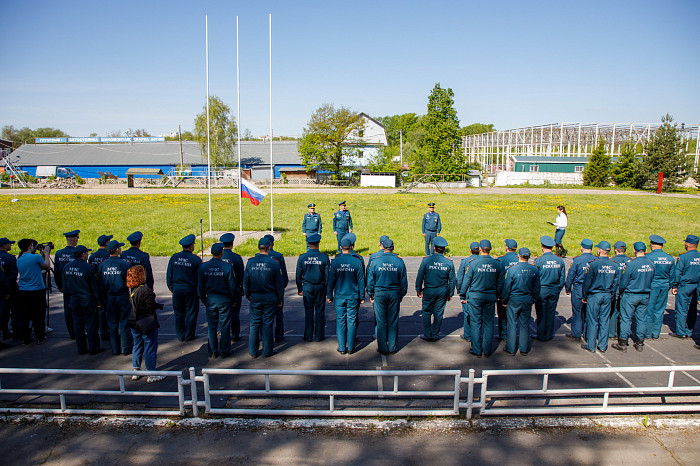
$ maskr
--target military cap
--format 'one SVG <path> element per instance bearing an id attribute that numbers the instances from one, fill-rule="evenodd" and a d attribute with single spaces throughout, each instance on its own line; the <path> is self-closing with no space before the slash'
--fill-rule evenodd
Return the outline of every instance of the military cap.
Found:
<path id="1" fill-rule="evenodd" d="M 483 249 L 491 249 L 492 247 L 490 240 L 484 239 L 479 242 L 479 247 Z"/>
<path id="2" fill-rule="evenodd" d="M 523 247 L 518 250 L 518 252 L 519 256 L 524 257 L 530 257 L 531 255 L 531 253 L 529 249 L 525 247 Z"/>
<path id="3" fill-rule="evenodd" d="M 322 238 L 320 234 L 315 233 L 315 234 L 308 235 L 306 239 L 307 241 L 307 243 L 316 243 L 320 242 Z"/>
<path id="4" fill-rule="evenodd" d="M 353 244 L 349 237 L 346 234 L 346 236 L 342 238 L 340 244 L 341 248 L 350 248 Z"/>
<path id="5" fill-rule="evenodd" d="M 215 243 L 211 248 L 211 252 L 213 255 L 217 255 L 222 254 L 224 247 L 222 243 Z"/>
<path id="6" fill-rule="evenodd" d="M 225 233 L 219 238 L 220 242 L 225 243 L 229 243 L 234 241 L 235 239 L 235 235 L 232 233 Z"/>
<path id="7" fill-rule="evenodd" d="M 86 252 L 92 251 L 92 249 L 88 249 L 88 248 L 82 245 L 78 245 L 73 251 L 74 255 L 77 257 L 81 255 Z"/>
<path id="8" fill-rule="evenodd" d="M 345 235 L 344 238 L 348 238 L 354 246 L 357 238 L 355 234 L 353 233 L 349 233 Z"/>
<path id="9" fill-rule="evenodd" d="M 74 230 L 69 232 L 63 233 L 64 236 L 69 237 L 75 237 L 79 235 L 80 231 L 81 230 Z"/>
<path id="10" fill-rule="evenodd" d="M 115 251 L 120 247 L 124 246 L 126 244 L 120 242 L 116 240 L 112 240 L 108 242 L 106 246 L 107 250 L 111 252 Z"/>
<path id="11" fill-rule="evenodd" d="M 194 234 L 190 234 L 180 239 L 179 244 L 186 247 L 191 245 L 192 244 L 196 241 L 196 237 Z"/>
<path id="12" fill-rule="evenodd" d="M 700 238 L 698 236 L 692 235 L 687 235 L 685 242 L 696 245 L 700 242 Z"/>
<path id="13" fill-rule="evenodd" d="M 380 236 L 379 242 L 382 243 L 385 239 L 389 239 L 390 238 L 386 235 L 381 235 L 383 236 Z"/>
<path id="14" fill-rule="evenodd" d="M 314 203 L 310 203 L 310 205 L 309 203 L 307 207 L 309 208 L 314 207 L 317 205 Z"/>
<path id="15" fill-rule="evenodd" d="M 541 245 L 548 248 L 554 248 L 556 244 L 554 239 L 549 236 L 541 236 L 540 241 Z"/>
<path id="16" fill-rule="evenodd" d="M 126 238 L 128 242 L 137 242 L 142 240 L 143 234 L 139 231 L 137 231 L 133 233 Z"/>
<path id="17" fill-rule="evenodd" d="M 511 239 L 506 239 L 505 242 L 506 247 L 510 249 L 516 249 L 517 247 L 517 243 L 515 240 Z"/>
<path id="18" fill-rule="evenodd" d="M 2 238 L 0 238 L 0 246 L 3 246 L 9 244 L 13 244 L 16 242 L 8 239 L 9 238 L 4 237 Z"/>
<path id="19" fill-rule="evenodd" d="M 437 247 L 444 248 L 445 248 L 449 245 L 448 244 L 447 240 L 442 237 L 438 236 L 433 241 L 433 245 Z"/>
<path id="20" fill-rule="evenodd" d="M 602 241 L 601 241 L 595 246 L 599 249 L 609 251 L 611 250 L 611 246 L 610 243 L 604 240 Z"/>
<path id="21" fill-rule="evenodd" d="M 650 242 L 655 244 L 659 244 L 662 245 L 666 243 L 666 240 L 660 236 L 658 235 L 651 235 L 649 238 Z"/>
<path id="22" fill-rule="evenodd" d="M 475 242 L 477 241 L 470 243 L 470 250 L 474 250 L 479 248 L 479 242 Z"/>
<path id="23" fill-rule="evenodd" d="M 275 241 L 274 235 L 268 234 L 263 237 L 266 238 L 269 242 L 271 246 Z"/>
<path id="24" fill-rule="evenodd" d="M 626 250 L 627 246 L 626 243 L 622 241 L 618 241 L 614 244 L 614 248 L 625 248 Z"/>
<path id="25" fill-rule="evenodd" d="M 434 207 L 435 205 L 435 203 L 433 202 L 431 202 L 427 204 L 429 207 Z"/>
<path id="26" fill-rule="evenodd" d="M 385 248 L 393 248 L 394 246 L 394 242 L 389 237 L 382 242 L 382 246 Z"/>
<path id="27" fill-rule="evenodd" d="M 583 239 L 580 244 L 582 248 L 587 249 L 592 249 L 593 247 L 593 241 L 589 239 Z"/>
<path id="28" fill-rule="evenodd" d="M 270 247 L 272 243 L 270 241 L 267 237 L 268 236 L 263 236 L 265 237 L 260 238 L 258 244 L 259 247 L 266 247 L 264 248 Z"/>
<path id="29" fill-rule="evenodd" d="M 633 245 L 635 251 L 646 251 L 646 246 L 644 242 L 635 242 Z"/>
<path id="30" fill-rule="evenodd" d="M 98 237 L 97 242 L 97 243 L 99 246 L 103 246 L 107 244 L 107 242 L 113 238 L 113 235 L 102 235 Z"/>
<path id="31" fill-rule="evenodd" d="M 343 201 L 338 204 L 339 206 L 342 205 L 346 205 L 346 201 Z"/>

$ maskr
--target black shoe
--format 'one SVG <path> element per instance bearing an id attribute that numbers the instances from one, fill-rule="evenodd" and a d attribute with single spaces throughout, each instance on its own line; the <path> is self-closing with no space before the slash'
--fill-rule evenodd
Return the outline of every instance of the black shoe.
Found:
<path id="1" fill-rule="evenodd" d="M 391 353 L 387 352 L 385 352 L 378 349 L 376 351 L 381 354 L 383 355 L 387 355 Z"/>
<path id="2" fill-rule="evenodd" d="M 679 335 L 676 333 L 670 333 L 669 335 L 672 337 L 680 339 L 687 339 L 690 337 L 688 336 Z"/>
<path id="3" fill-rule="evenodd" d="M 220 357 L 220 353 L 216 352 L 212 353 L 210 353 L 209 356 L 210 359 L 216 359 Z"/>
<path id="4" fill-rule="evenodd" d="M 584 344 L 580 344 L 581 348 L 589 352 L 590 353 L 595 354 L 596 352 L 597 351 L 588 349 L 586 345 Z"/>
<path id="5" fill-rule="evenodd" d="M 460 335 L 460 338 L 465 341 L 468 342 L 472 341 L 469 339 L 471 338 L 466 338 L 464 335 Z"/>
<path id="6" fill-rule="evenodd" d="M 234 342 L 234 343 L 242 340 L 242 337 L 240 336 L 235 336 L 232 338 L 232 342 Z"/>
<path id="7" fill-rule="evenodd" d="M 353 348 L 352 350 L 348 350 L 347 353 L 348 354 L 355 354 L 356 352 L 357 351 Z"/>
<path id="8" fill-rule="evenodd" d="M 101 353 L 105 351 L 105 349 L 103 348 L 99 348 L 95 350 L 89 352 L 90 355 L 96 355 Z"/>
<path id="9" fill-rule="evenodd" d="M 122 355 L 129 356 L 133 355 L 132 354 L 132 352 L 133 351 L 129 350 L 125 352 L 122 352 Z"/>
<path id="10" fill-rule="evenodd" d="M 700 350 L 700 345 L 696 344 L 695 343 L 694 348 Z"/>
<path id="11" fill-rule="evenodd" d="M 347 355 L 345 354 L 349 353 L 345 350 L 341 350 L 338 348 L 336 348 L 336 351 L 341 354 L 343 355 Z"/>
<path id="12" fill-rule="evenodd" d="M 528 352 L 521 352 L 523 351 L 520 352 L 521 356 L 526 356 L 530 353 Z"/>
<path id="13" fill-rule="evenodd" d="M 516 354 L 515 352 L 511 352 L 504 348 L 503 351 L 510 355 L 511 356 L 515 356 Z"/>
<path id="14" fill-rule="evenodd" d="M 622 352 L 627 352 L 627 346 L 626 344 L 616 343 L 611 344 L 612 348 L 613 348 Z"/>
<path id="15" fill-rule="evenodd" d="M 420 339 L 425 340 L 423 341 L 431 342 L 436 341 L 431 338 L 427 337 L 423 335 L 420 335 Z"/>
<path id="16" fill-rule="evenodd" d="M 224 359 L 225 359 L 231 356 L 231 353 L 221 353 L 221 358 Z"/>
<path id="17" fill-rule="evenodd" d="M 565 336 L 570 339 L 575 341 L 579 341 L 582 339 L 579 337 L 574 337 L 574 336 L 570 334 L 566 334 Z"/>
<path id="18" fill-rule="evenodd" d="M 482 353 L 476 354 L 478 353 L 474 353 L 470 351 L 469 354 L 478 358 L 481 358 L 482 357 Z"/>
<path id="19" fill-rule="evenodd" d="M 259 357 L 260 356 L 260 352 L 258 351 L 254 354 L 250 354 L 249 352 L 249 355 L 251 359 L 255 359 Z"/>
<path id="20" fill-rule="evenodd" d="M 284 336 L 279 338 L 275 338 L 274 341 L 275 343 L 284 342 L 285 340 Z"/>
<path id="21" fill-rule="evenodd" d="M 273 351 L 268 355 L 263 355 L 262 358 L 265 359 L 266 359 L 278 354 L 278 352 L 277 351 Z"/>
<path id="22" fill-rule="evenodd" d="M 42 339 L 37 341 L 36 343 L 39 345 L 44 343 L 48 341 L 48 339 L 49 338 L 45 337 Z M 1 345 L 0 348 L 1 349 L 2 349 Z M 9 345 L 8 346 L 9 348 Z"/>
<path id="23" fill-rule="evenodd" d="M 644 343 L 642 342 L 636 342 L 638 343 L 634 343 L 634 347 L 636 351 L 641 352 L 643 351 L 644 347 Z"/>
<path id="24" fill-rule="evenodd" d="M 492 353 L 483 353 L 483 356 L 486 358 L 490 358 L 491 354 Z"/>

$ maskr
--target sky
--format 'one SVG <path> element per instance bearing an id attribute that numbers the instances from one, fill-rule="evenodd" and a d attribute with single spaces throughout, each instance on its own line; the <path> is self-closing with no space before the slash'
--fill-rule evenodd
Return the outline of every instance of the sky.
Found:
<path id="1" fill-rule="evenodd" d="M 455 104 L 462 126 L 479 121 L 503 129 L 558 122 L 653 123 L 669 112 L 678 123 L 700 124 L 700 1 L 431 1 L 197 1 L 40 1 L 0 0 L 1 36 L 4 54 L 0 79 L 0 126 L 56 127 L 76 137 L 142 128 L 155 135 L 193 128 L 193 119 L 206 102 L 205 15 L 209 26 L 209 93 L 220 97 L 236 115 L 236 16 L 239 20 L 240 82 L 240 126 L 258 136 L 270 134 L 269 13 L 272 17 L 272 128 L 275 136 L 299 136 L 314 110 L 326 102 L 377 117 L 411 112 L 425 115 L 428 95 L 436 83 L 454 90 Z"/>

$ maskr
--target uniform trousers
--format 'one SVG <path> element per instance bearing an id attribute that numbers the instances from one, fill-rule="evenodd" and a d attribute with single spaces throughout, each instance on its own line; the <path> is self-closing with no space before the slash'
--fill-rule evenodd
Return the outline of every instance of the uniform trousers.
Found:
<path id="1" fill-rule="evenodd" d="M 190 341 L 196 339 L 196 329 L 199 310 L 199 301 L 196 290 L 175 288 L 173 291 L 172 300 L 173 309 L 175 320 L 175 329 L 178 340 L 183 341 Z"/>
<path id="2" fill-rule="evenodd" d="M 232 338 L 236 340 L 240 340 L 240 311 L 242 303 L 242 294 L 238 294 L 234 299 L 231 314 L 231 330 Z"/>
<path id="3" fill-rule="evenodd" d="M 663 322 L 663 316 L 667 305 L 670 286 L 669 285 L 661 286 L 652 286 L 647 307 L 646 328 L 646 338 L 659 338 Z"/>
<path id="4" fill-rule="evenodd" d="M 532 310 L 532 303 L 528 302 L 517 302 L 510 300 L 507 305 L 508 327 L 508 336 L 506 342 L 506 349 L 509 353 L 514 354 L 518 348 L 522 354 L 529 352 L 529 327 Z M 518 344 L 516 347 L 516 334 L 518 339 Z"/>
<path id="5" fill-rule="evenodd" d="M 209 355 L 230 354 L 231 350 L 231 320 L 232 300 L 227 296 L 212 293 L 207 295 L 206 306 L 206 313 L 208 328 L 208 337 Z M 217 334 L 219 326 L 221 327 L 221 337 L 219 341 Z"/>
<path id="6" fill-rule="evenodd" d="M 132 366 L 135 369 L 140 369 L 142 363 L 142 359 L 145 359 L 145 364 L 146 370 L 151 371 L 156 370 L 158 341 L 158 327 L 145 334 L 143 334 L 135 330 L 131 329 L 131 333 L 133 341 Z"/>
<path id="7" fill-rule="evenodd" d="M 571 322 L 571 335 L 575 338 L 581 338 L 585 332 L 584 324 L 587 320 L 586 314 L 588 305 L 582 302 L 582 286 L 573 286 L 571 294 L 572 315 Z"/>
<path id="8" fill-rule="evenodd" d="M 67 330 L 71 339 L 75 339 L 75 333 L 74 329 L 75 327 L 73 321 L 73 314 L 71 310 L 70 303 L 71 299 L 69 294 L 64 291 L 63 294 L 63 298 L 64 318 Z"/>
<path id="9" fill-rule="evenodd" d="M 397 351 L 398 325 L 401 297 L 399 291 L 381 291 L 374 294 L 374 307 L 377 335 L 377 341 L 378 351 L 385 353 L 393 353 Z"/>
<path id="10" fill-rule="evenodd" d="M 341 253 L 342 251 L 340 244 L 343 237 L 349 233 L 349 229 L 345 230 L 341 230 L 339 229 L 338 228 L 336 237 L 337 235 L 338 252 Z"/>
<path id="11" fill-rule="evenodd" d="M 131 304 L 128 294 L 116 295 L 107 294 L 105 301 L 105 310 L 108 326 L 108 333 L 113 354 L 127 354 L 131 353 L 133 344 L 133 339 L 128 327 L 127 323 L 131 313 Z"/>
<path id="12" fill-rule="evenodd" d="M 619 336 L 621 322 L 620 319 L 621 306 L 620 302 L 622 298 L 618 295 L 613 297 L 611 301 L 611 311 L 608 338 L 615 338 Z"/>
<path id="13" fill-rule="evenodd" d="M 99 333 L 102 339 L 106 340 L 110 339 L 109 332 L 109 328 L 107 315 L 106 306 L 101 306 L 98 308 L 99 328 Z M 129 347 L 129 351 L 131 351 L 131 344 Z"/>
<path id="14" fill-rule="evenodd" d="M 697 283 L 690 285 L 682 285 L 677 288 L 677 293 L 675 299 L 675 312 L 676 334 L 690 337 L 695 326 L 697 315 Z"/>
<path id="15" fill-rule="evenodd" d="M 552 339 L 554 335 L 554 322 L 560 293 L 559 288 L 547 287 L 541 287 L 539 299 L 535 300 L 535 308 L 537 319 L 537 338 L 543 341 L 547 341 Z"/>
<path id="16" fill-rule="evenodd" d="M 597 293 L 588 295 L 586 313 L 586 345 L 589 351 L 595 351 L 596 347 L 603 352 L 607 350 L 608 344 L 609 320 L 612 297 L 610 293 Z"/>
<path id="17" fill-rule="evenodd" d="M 352 351 L 354 350 L 358 320 L 358 314 L 360 303 L 358 297 L 344 297 L 335 295 L 334 302 L 336 317 L 336 332 L 339 351 Z"/>
<path id="18" fill-rule="evenodd" d="M 468 298 L 468 302 L 470 311 L 471 335 L 471 352 L 477 355 L 486 354 L 490 356 L 493 336 L 494 319 L 496 299 L 496 295 L 488 295 L 471 293 Z"/>
<path id="19" fill-rule="evenodd" d="M 498 324 L 499 336 L 500 340 L 506 340 L 508 335 L 508 322 L 507 311 L 506 306 L 501 303 L 499 298 L 496 303 L 496 311 Z"/>
<path id="20" fill-rule="evenodd" d="M 309 341 L 321 341 L 325 339 L 325 325 L 326 319 L 325 315 L 326 291 L 326 284 L 315 284 L 305 283 L 302 285 L 303 299 L 305 314 L 304 340 Z"/>
<path id="21" fill-rule="evenodd" d="M 426 230 L 424 239 L 425 241 L 425 256 L 429 256 L 434 253 L 433 252 L 434 245 L 434 241 L 437 236 L 437 231 L 432 231 Z"/>
<path id="22" fill-rule="evenodd" d="M 16 338 L 21 339 L 27 342 L 31 342 L 31 329 L 33 325 L 33 329 L 38 342 L 45 339 L 46 292 L 45 290 L 38 290 L 28 291 L 18 290 L 16 296 L 16 300 L 14 304 L 19 310 L 19 326 L 13 329 Z"/>
<path id="23" fill-rule="evenodd" d="M 273 325 L 275 318 L 275 312 L 277 300 L 275 296 L 261 293 L 252 293 L 249 299 L 250 330 L 249 339 L 249 354 L 257 357 L 262 334 L 262 356 L 270 356 L 273 351 Z"/>
<path id="24" fill-rule="evenodd" d="M 421 311 L 424 335 L 427 339 L 435 339 L 439 338 L 440 329 L 443 319 L 445 306 L 449 295 L 444 289 L 431 289 L 427 288 L 423 290 L 422 303 L 422 307 Z"/>
<path id="25" fill-rule="evenodd" d="M 100 349 L 100 342 L 98 330 L 99 324 L 99 319 L 95 299 L 77 296 L 70 296 L 70 308 L 72 312 L 72 319 L 74 326 L 74 331 L 79 355 L 88 352 L 94 352 Z"/>
<path id="26" fill-rule="evenodd" d="M 462 303 L 463 325 L 463 336 L 466 341 L 471 341 L 471 327 L 470 323 L 469 304 L 467 303 Z"/>
<path id="27" fill-rule="evenodd" d="M 274 311 L 274 341 L 283 341 L 285 333 L 284 326 L 284 299 L 280 308 L 275 306 Z"/>
<path id="28" fill-rule="evenodd" d="M 637 340 L 643 343 L 646 333 L 646 317 L 648 306 L 649 295 L 645 293 L 624 293 L 620 299 L 620 329 L 619 340 L 626 343 L 631 333 L 632 318 L 634 318 L 636 325 L 636 336 Z"/>

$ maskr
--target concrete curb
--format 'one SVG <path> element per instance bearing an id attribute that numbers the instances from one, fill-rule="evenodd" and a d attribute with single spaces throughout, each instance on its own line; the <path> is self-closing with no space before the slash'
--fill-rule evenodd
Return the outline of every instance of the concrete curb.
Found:
<path id="1" fill-rule="evenodd" d="M 473 431 L 482 431 L 571 428 L 628 430 L 667 429 L 700 429 L 700 418 L 690 417 L 646 417 L 641 415 L 613 417 L 543 417 L 521 418 L 494 418 L 469 420 L 449 419 L 415 420 L 400 419 L 395 420 L 361 419 L 260 419 L 238 418 L 207 419 L 197 418 L 178 419 L 134 417 L 109 417 L 34 415 L 6 415 L 0 422 L 6 424 L 51 424 L 59 426 L 133 428 L 176 428 L 185 429 L 224 428 L 238 430 L 332 430 L 411 431 L 433 432 L 466 430 Z"/>

